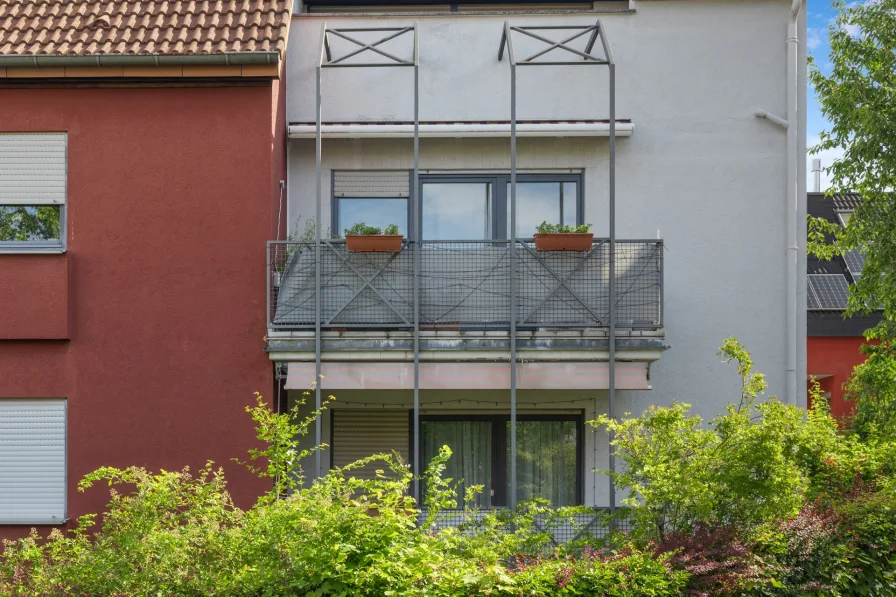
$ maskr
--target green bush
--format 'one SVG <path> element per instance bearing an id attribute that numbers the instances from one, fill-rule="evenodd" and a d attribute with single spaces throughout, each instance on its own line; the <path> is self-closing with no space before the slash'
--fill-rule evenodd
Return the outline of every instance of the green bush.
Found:
<path id="1" fill-rule="evenodd" d="M 103 483 L 111 489 L 106 514 L 82 516 L 72 530 L 5 542 L 0 559 L 0 597 L 124 596 L 245 597 L 327 596 L 522 597 L 699 597 L 720 596 L 791 597 L 814 595 L 881 597 L 896 595 L 896 442 L 885 433 L 866 434 L 840 430 L 820 399 L 809 413 L 771 399 L 760 401 L 766 385 L 762 375 L 753 372 L 750 354 L 731 338 L 721 347 L 723 361 L 736 363 L 742 386 L 739 400 L 707 425 L 683 404 L 649 409 L 639 417 L 612 420 L 602 416 L 592 423 L 614 431 L 613 447 L 623 465 L 616 474 L 617 485 L 630 490 L 625 512 L 636 530 L 599 539 L 585 533 L 576 541 L 557 545 L 552 530 L 572 525 L 582 508 L 551 509 L 545 501 L 526 501 L 512 511 L 464 511 L 464 525 L 443 529 L 442 511 L 457 508 L 459 481 L 442 477 L 452 452 L 444 446 L 422 476 L 429 504 L 426 521 L 408 491 L 414 479 L 407 464 L 394 454 L 374 455 L 308 483 L 299 464 L 315 452 L 297 447 L 320 412 L 303 419 L 292 413 L 275 414 L 259 395 L 248 410 L 264 447 L 249 451 L 248 469 L 271 482 L 271 490 L 246 511 L 232 504 L 222 471 L 210 463 L 197 472 L 101 468 L 80 481 L 81 492 Z M 354 479 L 353 470 L 376 463 L 380 468 L 375 479 Z"/>

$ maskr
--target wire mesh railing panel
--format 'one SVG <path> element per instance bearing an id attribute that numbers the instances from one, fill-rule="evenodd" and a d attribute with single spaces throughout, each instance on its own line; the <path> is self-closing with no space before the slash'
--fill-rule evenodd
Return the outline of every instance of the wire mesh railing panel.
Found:
<path id="1" fill-rule="evenodd" d="M 661 241 L 648 242 L 623 240 L 616 243 L 616 286 L 617 308 L 616 318 L 617 326 L 628 326 L 654 328 L 662 325 L 662 292 L 663 288 L 662 253 L 663 246 Z"/>
<path id="2" fill-rule="evenodd" d="M 510 261 L 508 244 L 478 241 L 460 241 L 456 242 L 424 242 L 420 248 L 421 263 L 420 300 L 421 326 L 449 326 L 480 325 L 485 327 L 502 326 L 509 327 L 510 315 Z"/>
<path id="3" fill-rule="evenodd" d="M 535 531 L 549 533 L 556 545 L 577 541 L 601 540 L 614 532 L 628 532 L 633 530 L 632 523 L 623 516 L 610 517 L 608 509 L 600 508 L 581 507 L 578 512 L 561 514 L 545 514 L 537 516 L 534 521 Z M 468 535 L 474 535 L 485 527 L 485 518 L 490 513 L 499 515 L 487 524 L 506 527 L 506 532 L 512 533 L 517 530 L 512 525 L 512 518 L 507 510 L 502 511 L 449 509 L 438 512 L 433 525 L 436 531 L 454 527 Z M 418 525 L 426 524 L 429 511 L 422 509 L 418 516 Z"/>
<path id="4" fill-rule="evenodd" d="M 320 251 L 320 323 L 325 328 L 411 328 L 414 324 L 415 258 L 419 257 L 418 285 L 421 327 L 509 329 L 511 296 L 516 295 L 517 325 L 524 328 L 551 327 L 602 327 L 609 324 L 609 242 L 605 239 L 596 239 L 590 251 L 537 251 L 531 241 L 518 241 L 515 253 L 517 277 L 514 294 L 511 287 L 510 241 L 427 241 L 421 244 L 406 243 L 398 253 L 354 253 L 347 250 L 344 241 L 323 241 Z M 616 244 L 616 324 L 621 327 L 654 328 L 662 327 L 662 241 L 620 241 Z M 317 284 L 315 243 L 293 242 L 269 243 L 271 322 L 273 328 L 307 328 L 315 326 Z"/>

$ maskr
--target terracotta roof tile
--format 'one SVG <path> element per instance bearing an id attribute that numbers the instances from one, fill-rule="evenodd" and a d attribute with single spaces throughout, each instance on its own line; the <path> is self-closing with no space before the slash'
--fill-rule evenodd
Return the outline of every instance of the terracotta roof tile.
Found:
<path id="1" fill-rule="evenodd" d="M 55 56 L 145 54 L 180 55 L 213 54 L 240 52 L 278 52 L 282 58 L 285 47 L 293 0 L 160 0 L 0 0 L 0 56 Z"/>

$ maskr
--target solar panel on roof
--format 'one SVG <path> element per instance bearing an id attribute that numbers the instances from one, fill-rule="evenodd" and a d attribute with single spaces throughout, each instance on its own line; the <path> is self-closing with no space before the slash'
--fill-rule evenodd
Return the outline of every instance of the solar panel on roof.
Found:
<path id="1" fill-rule="evenodd" d="M 842 310 L 846 308 L 847 302 L 849 285 L 845 276 L 841 274 L 809 274 L 808 278 L 809 294 L 814 293 L 817 299 L 818 309 L 829 310 Z"/>
<path id="2" fill-rule="evenodd" d="M 856 281 L 861 276 L 865 263 L 865 257 L 859 250 L 855 250 L 846 251 L 843 255 L 844 260 L 850 273 Z"/>
<path id="3" fill-rule="evenodd" d="M 820 305 L 811 284 L 807 284 L 807 309 L 812 310 L 816 310 L 820 309 Z"/>

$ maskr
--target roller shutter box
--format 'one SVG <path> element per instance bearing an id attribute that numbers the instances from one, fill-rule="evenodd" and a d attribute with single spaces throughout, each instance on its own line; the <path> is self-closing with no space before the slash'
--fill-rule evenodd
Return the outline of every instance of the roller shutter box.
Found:
<path id="1" fill-rule="evenodd" d="M 334 197 L 374 198 L 379 197 L 410 197 L 410 173 L 406 171 L 335 171 L 334 176 Z"/>
<path id="2" fill-rule="evenodd" d="M 61 205 L 65 203 L 66 193 L 66 133 L 0 133 L 0 205 Z"/>

